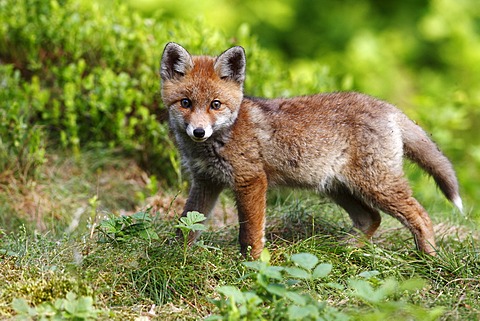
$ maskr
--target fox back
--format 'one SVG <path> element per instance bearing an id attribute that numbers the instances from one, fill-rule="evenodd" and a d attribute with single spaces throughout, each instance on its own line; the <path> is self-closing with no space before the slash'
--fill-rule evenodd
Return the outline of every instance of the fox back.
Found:
<path id="1" fill-rule="evenodd" d="M 245 255 L 250 248 L 252 257 L 257 258 L 264 246 L 266 193 L 268 186 L 279 185 L 312 189 L 327 196 L 347 211 L 353 222 L 352 236 L 357 240 L 357 235 L 371 237 L 380 224 L 379 209 L 400 220 L 413 233 L 418 248 L 428 254 L 436 254 L 432 223 L 425 210 L 415 199 L 403 174 L 403 156 L 412 159 L 433 177 L 444 194 L 461 210 L 462 206 L 455 173 L 450 163 L 424 131 L 393 105 L 366 95 L 355 93 L 334 93 L 290 98 L 268 99 L 244 97 L 243 88 L 246 61 L 243 47 L 233 47 L 217 57 L 191 56 L 180 44 L 168 43 L 161 62 L 162 98 L 169 111 L 169 122 L 184 165 L 191 177 L 191 188 L 183 215 L 194 209 L 208 215 L 212 210 L 221 191 L 227 187 L 234 191 L 239 215 L 241 250 Z M 189 240 L 194 241 L 197 235 L 192 233 Z"/>

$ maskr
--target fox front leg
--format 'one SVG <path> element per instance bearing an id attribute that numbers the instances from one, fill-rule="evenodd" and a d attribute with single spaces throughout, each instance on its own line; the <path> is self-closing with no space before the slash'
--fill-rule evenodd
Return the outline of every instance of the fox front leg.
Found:
<path id="1" fill-rule="evenodd" d="M 235 193 L 236 194 L 239 222 L 239 240 L 241 248 L 241 253 L 246 257 L 249 253 L 253 259 L 257 259 L 263 250 L 265 241 L 264 237 L 265 231 L 265 218 L 267 183 L 267 178 L 262 176 L 249 179 L 241 179 L 236 182 Z"/>
<path id="2" fill-rule="evenodd" d="M 208 218 L 214 207 L 217 201 L 219 195 L 223 189 L 223 186 L 218 185 L 211 182 L 207 180 L 203 179 L 194 178 L 192 180 L 188 198 L 183 211 L 182 216 L 183 217 L 187 216 L 187 213 L 191 211 L 197 211 L 203 214 Z M 191 231 L 188 236 L 188 244 L 191 245 L 196 239 L 199 235 L 201 231 Z M 179 229 L 176 234 L 181 238 L 184 237 Z"/>

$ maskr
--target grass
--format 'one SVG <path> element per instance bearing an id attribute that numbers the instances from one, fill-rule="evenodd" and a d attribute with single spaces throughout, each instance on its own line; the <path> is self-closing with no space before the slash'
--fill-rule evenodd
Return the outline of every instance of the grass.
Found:
<path id="1" fill-rule="evenodd" d="M 32 313 L 46 310 L 62 313 L 64 318 L 73 315 L 102 320 L 197 320 L 220 312 L 211 301 L 221 297 L 216 288 L 229 285 L 244 290 L 253 289 L 255 281 L 245 276 L 252 273 L 239 254 L 233 205 L 227 193 L 223 198 L 215 218 L 201 237 L 201 243 L 188 249 L 184 259 L 182 242 L 175 239 L 175 226 L 186 192 L 160 191 L 154 198 L 149 176 L 131 162 L 115 154 L 96 151 L 89 153 L 79 162 L 64 156 L 52 158 L 36 182 L 12 184 L 8 187 L 2 186 L 5 203 L 1 209 L 5 228 L 0 238 L 0 319 L 11 319 L 19 311 L 18 304 L 26 302 Z M 387 301 L 400 299 L 428 310 L 444 307 L 440 320 L 478 320 L 480 316 L 480 251 L 478 232 L 465 218 L 448 219 L 451 213 L 443 208 L 444 215 L 434 209 L 431 215 L 436 225 L 440 256 L 433 258 L 421 255 L 414 250 L 412 237 L 398 222 L 385 216 L 380 230 L 372 242 L 360 249 L 346 246 L 340 240 L 350 228 L 347 216 L 336 207 L 310 194 L 280 191 L 271 193 L 269 199 L 267 235 L 267 247 L 271 253 L 270 265 L 285 266 L 293 254 L 307 252 L 318 256 L 319 262 L 332 264 L 332 270 L 325 280 L 312 282 L 305 291 L 343 313 L 373 313 L 378 308 L 349 295 L 348 291 L 325 286 L 327 282 L 345 286 L 362 272 L 378 271 L 374 285 L 379 286 L 389 278 L 402 282 L 418 278 L 425 280 L 424 286 L 414 291 L 398 293 Z M 105 238 L 92 224 L 124 214 L 131 214 L 150 204 L 151 208 L 152 226 L 158 239 L 144 237 L 131 233 L 124 237 Z M 23 196 L 35 200 L 28 206 L 15 204 Z M 9 211 L 15 213 L 15 219 L 6 217 Z M 90 306 L 88 298 L 94 299 Z"/>

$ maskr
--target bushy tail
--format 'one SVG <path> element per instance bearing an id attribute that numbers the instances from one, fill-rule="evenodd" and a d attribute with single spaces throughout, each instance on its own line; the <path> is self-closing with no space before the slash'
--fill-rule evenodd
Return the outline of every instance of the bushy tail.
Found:
<path id="1" fill-rule="evenodd" d="M 446 157 L 430 139 L 424 131 L 417 125 L 405 116 L 403 115 L 399 125 L 402 127 L 402 135 L 404 146 L 404 155 L 416 163 L 434 178 L 435 182 L 446 197 L 449 200 L 463 213 L 463 207 L 462 200 L 459 194 L 459 187 L 455 172 L 450 162 Z"/>

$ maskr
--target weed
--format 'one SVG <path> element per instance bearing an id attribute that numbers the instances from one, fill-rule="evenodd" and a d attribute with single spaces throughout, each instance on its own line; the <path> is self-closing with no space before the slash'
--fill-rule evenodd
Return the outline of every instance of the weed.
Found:
<path id="1" fill-rule="evenodd" d="M 155 230 L 149 212 L 149 208 L 145 211 L 141 211 L 129 216 L 112 217 L 112 218 L 101 221 L 96 230 L 101 234 L 100 241 L 107 241 L 124 242 L 136 237 L 148 241 L 158 240 L 159 237 Z"/>
<path id="2" fill-rule="evenodd" d="M 180 217 L 179 222 L 175 227 L 181 230 L 183 238 L 183 265 L 185 265 L 187 256 L 187 252 L 189 240 L 189 235 L 196 232 L 206 230 L 205 225 L 200 223 L 206 220 L 206 218 L 203 214 L 196 211 L 189 211 L 185 217 Z"/>
<path id="3" fill-rule="evenodd" d="M 45 302 L 32 308 L 25 299 L 14 299 L 12 303 L 13 308 L 17 313 L 16 320 L 20 320 L 24 321 L 31 320 L 43 320 L 47 321 L 52 320 L 74 320 L 79 321 L 96 320 L 97 317 L 102 311 L 95 308 L 93 304 L 93 298 L 89 296 L 84 296 L 78 297 L 74 292 L 68 292 L 65 299 L 57 299 L 53 302 Z"/>
<path id="4" fill-rule="evenodd" d="M 315 255 L 308 253 L 293 254 L 290 259 L 294 266 L 270 266 L 270 254 L 264 249 L 259 261 L 242 263 L 247 267 L 256 271 L 246 276 L 254 280 L 254 284 L 250 290 L 242 290 L 234 286 L 222 286 L 216 289 L 223 298 L 219 300 L 212 300 L 219 310 L 220 314 L 211 316 L 208 320 L 394 320 L 398 318 L 404 318 L 416 320 L 437 320 L 441 315 L 444 309 L 436 307 L 429 309 L 407 302 L 401 298 L 405 292 L 416 291 L 424 287 L 425 283 L 417 279 L 401 282 L 391 279 L 382 280 L 375 277 L 380 273 L 376 271 L 368 271 L 348 280 L 345 285 L 334 282 L 322 282 L 319 286 L 345 291 L 352 301 L 356 298 L 360 304 L 360 308 L 341 311 L 331 305 L 311 289 L 322 280 L 327 280 L 333 266 L 328 263 L 320 263 Z"/>

